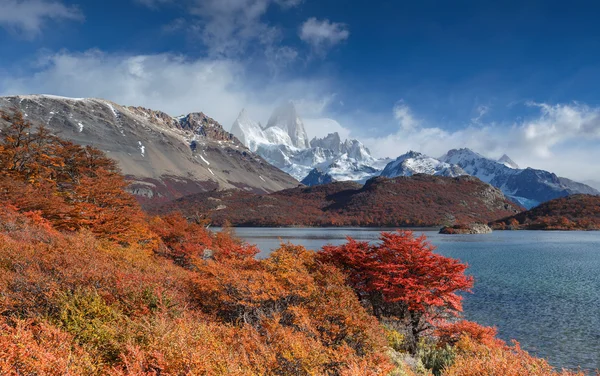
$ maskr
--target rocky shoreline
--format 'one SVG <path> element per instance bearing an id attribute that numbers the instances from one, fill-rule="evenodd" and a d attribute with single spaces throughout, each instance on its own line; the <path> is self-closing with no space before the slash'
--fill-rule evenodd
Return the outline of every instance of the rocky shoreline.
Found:
<path id="1" fill-rule="evenodd" d="M 442 234 L 485 234 L 492 233 L 492 229 L 486 224 L 482 224 L 476 223 L 474 224 L 462 225 L 446 226 L 441 229 L 439 233 Z"/>

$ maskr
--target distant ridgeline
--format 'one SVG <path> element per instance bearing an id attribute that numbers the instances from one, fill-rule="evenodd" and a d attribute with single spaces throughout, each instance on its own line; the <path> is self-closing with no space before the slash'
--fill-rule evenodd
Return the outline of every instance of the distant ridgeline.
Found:
<path id="1" fill-rule="evenodd" d="M 520 230 L 600 230 L 600 197 L 592 195 L 584 195 L 580 194 L 552 200 L 544 203 L 532 209 L 501 220 L 495 221 L 491 224 L 494 229 L 501 230 L 509 229 Z"/>
<path id="2" fill-rule="evenodd" d="M 409 177 L 386 178 L 379 177 L 369 180 L 364 186 L 353 182 L 339 182 L 311 187 L 300 187 L 263 195 L 240 191 L 221 191 L 187 196 L 157 208 L 156 212 L 180 211 L 190 218 L 206 220 L 216 225 L 228 223 L 237 226 L 373 226 L 377 227 L 436 226 L 459 223 L 487 223 L 493 220 L 518 213 L 521 209 L 503 195 L 501 191 L 473 177 L 465 176 L 453 178 L 420 174 Z"/>

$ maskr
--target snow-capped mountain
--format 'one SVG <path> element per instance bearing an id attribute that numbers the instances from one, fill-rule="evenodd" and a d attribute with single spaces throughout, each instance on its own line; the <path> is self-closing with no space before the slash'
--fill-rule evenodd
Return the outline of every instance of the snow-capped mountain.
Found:
<path id="1" fill-rule="evenodd" d="M 287 102 L 275 110 L 268 123 L 267 127 L 263 127 L 257 122 L 249 118 L 246 112 L 242 111 L 230 130 L 243 144 L 263 157 L 270 163 L 308 185 L 322 184 L 321 181 L 356 181 L 363 182 L 372 177 L 378 175 L 390 160 L 373 158 L 369 150 L 357 140 L 348 140 L 342 141 L 338 133 L 332 133 L 321 139 L 313 138 L 309 143 L 302 120 L 298 115 L 293 102 Z"/>
<path id="2" fill-rule="evenodd" d="M 598 191 L 584 184 L 578 183 L 546 171 L 529 168 L 521 169 L 506 156 L 497 161 L 485 157 L 469 149 L 453 149 L 439 159 L 444 162 L 459 166 L 470 175 L 477 177 L 481 180 L 501 189 L 507 196 L 529 209 L 543 202 L 556 198 L 578 193 L 593 194 L 600 194 Z"/>
<path id="3" fill-rule="evenodd" d="M 461 167 L 444 162 L 417 152 L 411 151 L 399 157 L 394 161 L 389 163 L 384 169 L 380 175 L 391 178 L 399 176 L 411 176 L 415 174 L 424 174 L 441 176 L 454 177 L 464 175 L 468 175 Z"/>

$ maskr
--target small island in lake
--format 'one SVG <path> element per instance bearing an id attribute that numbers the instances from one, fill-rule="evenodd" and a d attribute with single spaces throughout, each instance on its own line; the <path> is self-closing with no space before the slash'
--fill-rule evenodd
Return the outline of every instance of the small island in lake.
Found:
<path id="1" fill-rule="evenodd" d="M 451 226 L 446 226 L 441 229 L 439 233 L 442 234 L 450 234 L 448 235 L 457 234 L 485 234 L 492 233 L 492 229 L 486 224 L 474 223 L 469 224 L 459 224 Z"/>

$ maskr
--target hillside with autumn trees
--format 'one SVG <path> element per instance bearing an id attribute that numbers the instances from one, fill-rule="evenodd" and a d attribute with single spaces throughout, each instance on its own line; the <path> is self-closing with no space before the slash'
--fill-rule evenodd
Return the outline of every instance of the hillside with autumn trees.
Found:
<path id="1" fill-rule="evenodd" d="M 364 186 L 353 182 L 337 182 L 310 187 L 299 187 L 262 195 L 243 191 L 217 191 L 187 196 L 150 210 L 155 213 L 181 212 L 189 218 L 205 220 L 216 225 L 228 223 L 237 226 L 265 227 L 290 226 L 321 226 L 405 227 L 450 225 L 457 223 L 484 223 L 518 213 L 522 209 L 508 199 L 497 189 L 470 176 L 463 176 L 455 178 L 425 175 L 416 175 L 409 177 L 386 178 L 379 177 L 369 180 Z"/>
<path id="2" fill-rule="evenodd" d="M 491 223 L 492 227 L 497 230 L 561 230 L 565 231 L 572 230 L 600 230 L 600 196 L 588 195 L 581 194 L 579 195 L 573 195 L 549 201 L 534 208 L 500 220 Z"/>
<path id="3" fill-rule="evenodd" d="M 470 290 L 474 280 L 465 274 L 466 264 L 437 254 L 425 238 L 406 232 L 383 233 L 377 245 L 349 240 L 346 244 L 314 252 L 286 243 L 265 259 L 256 259 L 257 249 L 234 238 L 227 230 L 216 233 L 177 214 L 151 217 L 144 213 L 131 195 L 124 191 L 125 182 L 113 162 L 96 149 L 74 145 L 29 124 L 19 113 L 2 113 L 6 125 L 0 136 L 0 375 L 451 375 L 576 375 L 566 371 L 556 372 L 543 360 L 532 357 L 518 346 L 497 340 L 495 330 L 461 319 L 461 294 Z"/>

